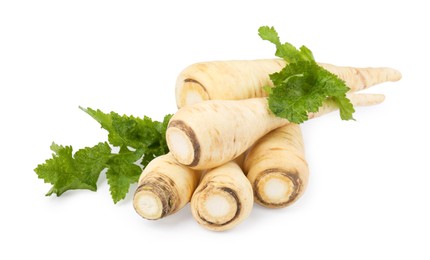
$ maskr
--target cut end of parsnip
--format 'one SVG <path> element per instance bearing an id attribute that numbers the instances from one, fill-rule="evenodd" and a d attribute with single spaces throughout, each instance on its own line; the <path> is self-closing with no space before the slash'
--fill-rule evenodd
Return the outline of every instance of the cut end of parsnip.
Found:
<path id="1" fill-rule="evenodd" d="M 198 103 L 205 100 L 209 100 L 210 98 L 205 88 L 201 83 L 196 80 L 190 78 L 186 78 L 188 79 L 183 80 L 181 85 L 180 88 L 181 89 L 177 102 L 178 107 L 180 108 L 187 105 L 192 105 L 196 103 Z"/>
<path id="2" fill-rule="evenodd" d="M 170 152 L 171 152 L 178 162 L 184 165 L 191 165 L 195 158 L 195 152 L 194 145 L 189 137 L 190 133 L 180 125 L 183 122 L 172 121 L 169 126 L 166 132 L 166 140 L 169 147 Z"/>
<path id="3" fill-rule="evenodd" d="M 204 100 L 201 95 L 198 94 L 200 93 L 193 92 L 189 92 L 185 97 L 185 103 L 186 105 L 190 105 L 204 101 Z"/>
<path id="4" fill-rule="evenodd" d="M 158 195 L 158 194 L 150 190 L 141 190 L 137 192 L 134 197 L 133 205 L 138 214 L 144 218 L 154 220 L 161 218 L 163 215 L 163 205 L 162 201 Z"/>
<path id="5" fill-rule="evenodd" d="M 235 219 L 239 213 L 240 207 L 237 196 L 228 188 L 221 188 L 219 189 L 210 189 L 202 192 L 196 202 L 196 213 L 201 221 L 206 222 L 212 226 L 214 230 L 217 230 L 216 226 L 220 227 L 229 223 Z"/>
<path id="6" fill-rule="evenodd" d="M 266 207 L 276 208 L 283 207 L 293 201 L 297 192 L 297 186 L 294 182 L 288 175 L 283 172 L 272 172 L 269 174 L 265 174 L 255 181 L 254 186 L 256 198 L 256 202 Z"/>

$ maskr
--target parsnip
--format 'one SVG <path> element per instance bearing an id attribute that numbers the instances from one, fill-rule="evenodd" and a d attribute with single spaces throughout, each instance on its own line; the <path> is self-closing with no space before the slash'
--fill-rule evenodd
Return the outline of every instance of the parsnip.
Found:
<path id="1" fill-rule="evenodd" d="M 285 207 L 293 203 L 303 194 L 308 182 L 309 169 L 304 154 L 304 146 L 300 126 L 296 124 L 288 124 L 272 131 L 257 141 L 248 151 L 244 161 L 244 171 L 253 188 L 255 199 L 256 202 L 263 206 L 271 208 L 278 208 Z"/>
<path id="2" fill-rule="evenodd" d="M 194 193 L 191 200 L 191 211 L 193 216 L 199 224 L 208 229 L 215 231 L 222 231 L 230 229 L 236 226 L 248 217 L 252 209 L 253 203 L 253 193 L 251 185 L 241 169 L 237 163 L 232 161 L 206 172 L 203 176 L 200 183 Z"/>
<path id="3" fill-rule="evenodd" d="M 178 163 L 172 155 L 170 153 L 157 157 L 149 163 L 140 176 L 138 187 L 134 195 L 133 205 L 137 213 L 144 218 L 154 220 L 159 219 L 174 213 L 181 209 L 189 202 L 194 191 L 197 186 L 200 176 L 199 172 L 193 170 Z"/>
<path id="4" fill-rule="evenodd" d="M 184 69 L 177 78 L 176 85 L 176 100 L 178 108 L 200 102 L 206 100 L 235 100 L 262 97 L 267 95 L 262 86 L 273 86 L 268 74 L 280 71 L 285 65 L 285 61 L 280 59 L 263 59 L 257 60 L 219 61 L 196 63 Z M 323 67 L 338 76 L 345 81 L 351 92 L 361 90 L 382 82 L 399 80 L 402 77 L 399 71 L 389 68 L 360 68 L 336 66 L 330 64 L 318 63 Z"/>
<path id="5" fill-rule="evenodd" d="M 210 100 L 183 107 L 171 118 L 166 133 L 166 138 L 167 144 L 172 154 L 181 163 L 191 168 L 201 170 L 216 167 L 228 162 L 235 158 L 241 154 L 260 138 L 272 130 L 281 126 L 288 124 L 288 120 L 280 118 L 275 116 L 269 111 L 266 98 L 253 98 L 255 99 L 237 100 Z M 375 94 L 353 94 L 348 96 L 354 106 L 368 105 L 372 105 L 380 103 L 384 100 L 384 96 Z M 313 118 L 337 109 L 333 103 L 325 103 L 318 112 L 309 114 L 309 118 Z"/>

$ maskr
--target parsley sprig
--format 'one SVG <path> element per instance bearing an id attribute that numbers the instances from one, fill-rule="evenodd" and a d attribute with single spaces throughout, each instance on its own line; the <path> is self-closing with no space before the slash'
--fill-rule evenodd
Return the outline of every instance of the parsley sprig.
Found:
<path id="1" fill-rule="evenodd" d="M 287 64 L 281 71 L 271 74 L 270 78 L 274 86 L 264 88 L 268 93 L 268 101 L 270 110 L 277 116 L 285 118 L 294 123 L 302 123 L 308 119 L 308 113 L 313 112 L 317 112 L 325 100 L 330 99 L 339 107 L 341 120 L 349 120 L 353 119 L 354 109 L 346 94 L 349 89 L 346 85 L 344 81 L 334 74 L 328 71 L 316 63 L 312 53 L 306 46 L 302 46 L 298 49 L 288 42 L 281 44 L 277 31 L 272 27 L 264 26 L 259 28 L 259 37 L 272 43 L 276 46 L 276 51 L 275 55 L 285 60 Z"/>
<path id="2" fill-rule="evenodd" d="M 131 184 L 137 182 L 143 168 L 153 159 L 168 152 L 168 148 L 165 139 L 166 128 L 171 115 L 166 115 L 163 122 L 153 121 L 148 117 L 140 118 L 132 116 L 120 115 L 114 112 L 107 113 L 89 108 L 80 108 L 100 123 L 102 128 L 108 131 L 108 142 L 101 142 L 94 146 L 81 149 L 74 153 L 72 146 L 63 146 L 53 143 L 50 148 L 53 152 L 52 157 L 36 167 L 35 171 L 39 178 L 53 185 L 47 196 L 54 194 L 58 196 L 69 190 L 80 189 L 97 190 L 97 182 L 102 171 L 106 169 L 106 176 L 112 198 L 115 203 L 125 198 Z"/>

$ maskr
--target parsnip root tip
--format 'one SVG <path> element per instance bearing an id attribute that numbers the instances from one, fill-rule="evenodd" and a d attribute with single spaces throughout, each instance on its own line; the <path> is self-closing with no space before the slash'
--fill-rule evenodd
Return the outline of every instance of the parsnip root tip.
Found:
<path id="1" fill-rule="evenodd" d="M 393 83 L 395 81 L 399 81 L 402 77 L 402 75 L 400 71 L 393 69 L 392 68 L 393 72 L 393 76 L 392 79 Z"/>
<path id="2" fill-rule="evenodd" d="M 347 96 L 350 100 L 353 105 L 356 106 L 369 106 L 376 105 L 382 103 L 385 99 L 385 95 L 381 94 L 348 94 Z"/>

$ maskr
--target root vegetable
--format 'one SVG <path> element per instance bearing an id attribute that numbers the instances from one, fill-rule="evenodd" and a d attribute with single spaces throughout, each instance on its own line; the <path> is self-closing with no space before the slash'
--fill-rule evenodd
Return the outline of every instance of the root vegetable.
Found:
<path id="1" fill-rule="evenodd" d="M 226 100 L 235 100 L 262 97 L 267 95 L 262 86 L 273 86 L 268 74 L 280 71 L 285 65 L 285 61 L 280 59 L 264 59 L 262 60 L 222 61 L 205 62 L 194 64 L 184 69 L 177 78 L 176 85 L 176 100 L 178 108 L 200 102 L 206 100 L 213 100 L 217 99 Z M 331 64 L 319 63 L 322 67 L 335 74 L 345 81 L 351 92 L 361 90 L 382 82 L 399 80 L 402 77 L 399 71 L 389 68 L 360 68 L 336 66 Z"/>
<path id="2" fill-rule="evenodd" d="M 288 124 L 274 130 L 257 141 L 248 152 L 244 161 L 244 171 L 253 188 L 255 201 L 261 205 L 270 208 L 280 208 L 285 207 L 293 203 L 303 194 L 308 182 L 309 169 L 304 154 L 304 146 L 300 126 L 296 124 Z"/>
<path id="3" fill-rule="evenodd" d="M 198 223 L 209 230 L 218 231 L 222 231 L 230 229 L 236 226 L 248 217 L 252 209 L 253 203 L 253 193 L 251 185 L 241 169 L 236 162 L 230 162 L 213 169 L 204 174 L 200 183 L 194 193 L 191 200 L 191 208 L 192 214 Z"/>
<path id="4" fill-rule="evenodd" d="M 159 219 L 174 213 L 181 209 L 189 202 L 194 191 L 197 186 L 200 176 L 199 172 L 193 170 L 178 163 L 172 155 L 169 153 L 165 155 L 157 157 L 149 163 L 140 176 L 138 187 L 134 195 L 133 205 L 137 213 L 144 218 L 152 220 Z"/>
<path id="5" fill-rule="evenodd" d="M 400 80 L 402 76 L 400 72 L 394 69 L 385 67 L 368 67 L 364 68 L 348 67 L 332 65 L 333 64 L 320 63 L 321 66 L 332 73 L 336 75 L 341 79 L 345 81 L 347 86 L 350 88 L 350 92 L 354 92 L 366 89 L 370 87 L 381 83 L 388 82 L 392 82 Z"/>
<path id="6" fill-rule="evenodd" d="M 210 100 L 183 107 L 171 118 L 166 133 L 166 138 L 167 144 L 172 154 L 181 163 L 191 168 L 201 170 L 216 167 L 228 162 L 235 158 L 241 154 L 260 138 L 272 130 L 281 126 L 288 124 L 288 120 L 277 117 L 272 114 L 268 108 L 266 98 L 254 98 L 256 99 L 236 100 Z M 384 100 L 384 95 L 372 94 L 352 94 L 349 97 L 353 106 L 372 105 L 380 103 Z M 319 112 L 309 114 L 309 118 L 313 118 L 337 109 L 335 105 L 327 101 L 320 109 Z"/>

